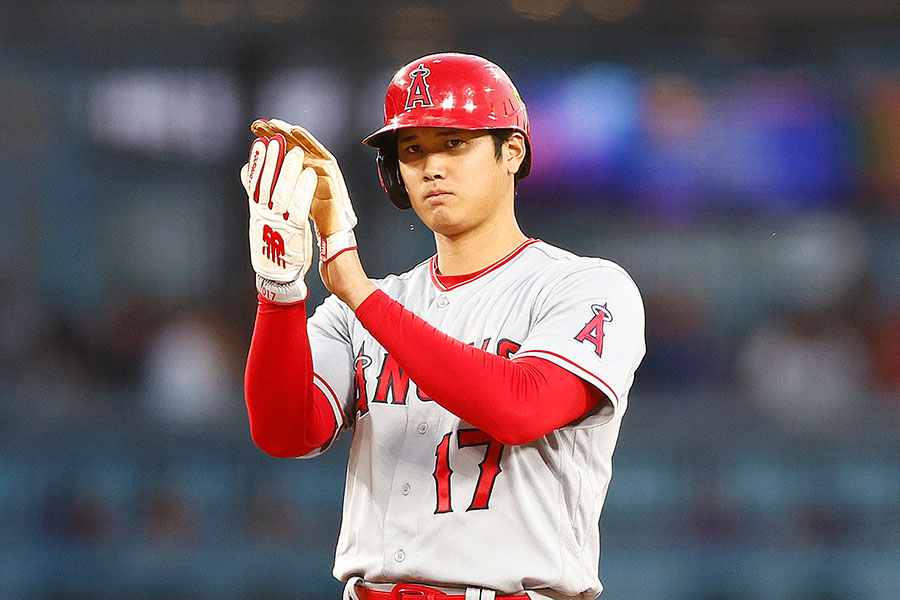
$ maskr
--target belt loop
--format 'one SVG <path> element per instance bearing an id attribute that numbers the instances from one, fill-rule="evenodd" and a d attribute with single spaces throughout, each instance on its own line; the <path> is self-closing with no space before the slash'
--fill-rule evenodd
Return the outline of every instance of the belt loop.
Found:
<path id="1" fill-rule="evenodd" d="M 364 581 L 362 577 L 358 576 L 354 576 L 349 578 L 344 587 L 343 600 L 360 600 L 356 592 L 356 585 Z"/>
<path id="2" fill-rule="evenodd" d="M 495 591 L 481 588 L 466 588 L 466 600 L 495 600 L 496 593 Z"/>

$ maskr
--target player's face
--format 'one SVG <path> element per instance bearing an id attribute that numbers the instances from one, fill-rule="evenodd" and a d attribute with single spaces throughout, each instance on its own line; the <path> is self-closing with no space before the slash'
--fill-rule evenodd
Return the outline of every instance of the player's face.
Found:
<path id="1" fill-rule="evenodd" d="M 497 161 L 494 141 L 489 132 L 442 128 L 411 128 L 401 130 L 398 136 L 398 151 L 400 171 L 413 208 L 425 224 L 434 232 L 451 237 L 462 235 L 512 216 L 513 180 L 506 160 Z"/>

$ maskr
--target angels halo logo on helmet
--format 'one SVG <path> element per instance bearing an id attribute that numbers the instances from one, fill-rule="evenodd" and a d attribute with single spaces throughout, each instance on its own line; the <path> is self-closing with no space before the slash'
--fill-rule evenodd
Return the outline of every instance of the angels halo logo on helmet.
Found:
<path id="1" fill-rule="evenodd" d="M 395 74 L 386 92 L 384 106 L 384 125 L 364 139 L 363 143 L 378 149 L 376 160 L 382 188 L 393 204 L 402 210 L 411 207 L 400 173 L 396 147 L 397 131 L 404 128 L 419 127 L 453 128 L 468 130 L 487 130 L 510 129 L 523 133 L 526 143 L 526 156 L 516 176 L 517 180 L 527 176 L 531 166 L 530 126 L 525 105 L 509 76 L 497 65 L 480 56 L 458 53 L 440 53 L 426 56 L 410 62 Z"/>
<path id="2" fill-rule="evenodd" d="M 431 72 L 422 64 L 410 73 L 413 78 L 407 89 L 407 100 L 405 104 L 405 110 L 409 110 L 419 105 L 423 107 L 428 107 L 435 106 L 427 88 L 429 88 L 426 78 Z"/>

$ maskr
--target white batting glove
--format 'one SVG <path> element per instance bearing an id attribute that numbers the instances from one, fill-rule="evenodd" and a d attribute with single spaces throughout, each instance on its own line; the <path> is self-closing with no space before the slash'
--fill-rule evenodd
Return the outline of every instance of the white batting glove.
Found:
<path id="1" fill-rule="evenodd" d="M 251 126 L 251 130 L 258 135 L 270 135 L 280 133 L 285 136 L 288 147 L 301 147 L 304 153 L 304 166 L 314 169 L 319 178 L 311 208 L 311 213 L 315 226 L 316 236 L 319 242 L 320 261 L 328 262 L 345 250 L 357 247 L 353 229 L 358 223 L 345 182 L 336 159 L 325 146 L 304 128 L 278 119 L 266 120 L 257 120 Z"/>
<path id="2" fill-rule="evenodd" d="M 249 225 L 250 257 L 256 276 L 256 286 L 261 296 L 278 303 L 292 303 L 305 300 L 309 293 L 303 278 L 311 265 L 313 255 L 311 230 L 309 224 L 309 213 L 318 178 L 313 168 L 303 168 L 304 154 L 302 148 L 293 148 L 285 154 L 286 142 L 282 135 L 274 135 L 270 138 L 261 137 L 256 139 L 251 146 L 249 161 L 241 170 L 241 179 L 247 193 L 250 212 Z"/>

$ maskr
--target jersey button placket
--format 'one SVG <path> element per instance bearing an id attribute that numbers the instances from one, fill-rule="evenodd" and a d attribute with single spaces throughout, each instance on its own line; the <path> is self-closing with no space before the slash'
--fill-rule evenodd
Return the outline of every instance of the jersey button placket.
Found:
<path id="1" fill-rule="evenodd" d="M 434 509 L 432 499 L 423 497 L 427 490 L 424 486 L 414 488 L 423 476 L 418 461 L 401 459 L 395 462 L 383 525 L 384 539 L 382 561 L 385 577 L 399 580 L 408 574 L 408 570 L 416 566 L 418 547 L 418 513 L 430 515 Z M 411 381 L 405 409 L 407 413 L 403 439 L 397 457 L 414 457 L 424 455 L 432 455 L 435 451 L 435 443 L 426 435 L 416 434 L 430 432 L 433 428 L 427 425 L 430 410 L 434 410 L 433 404 L 420 401 L 411 387 L 415 381 Z M 430 479 L 430 470 L 427 475 Z"/>

